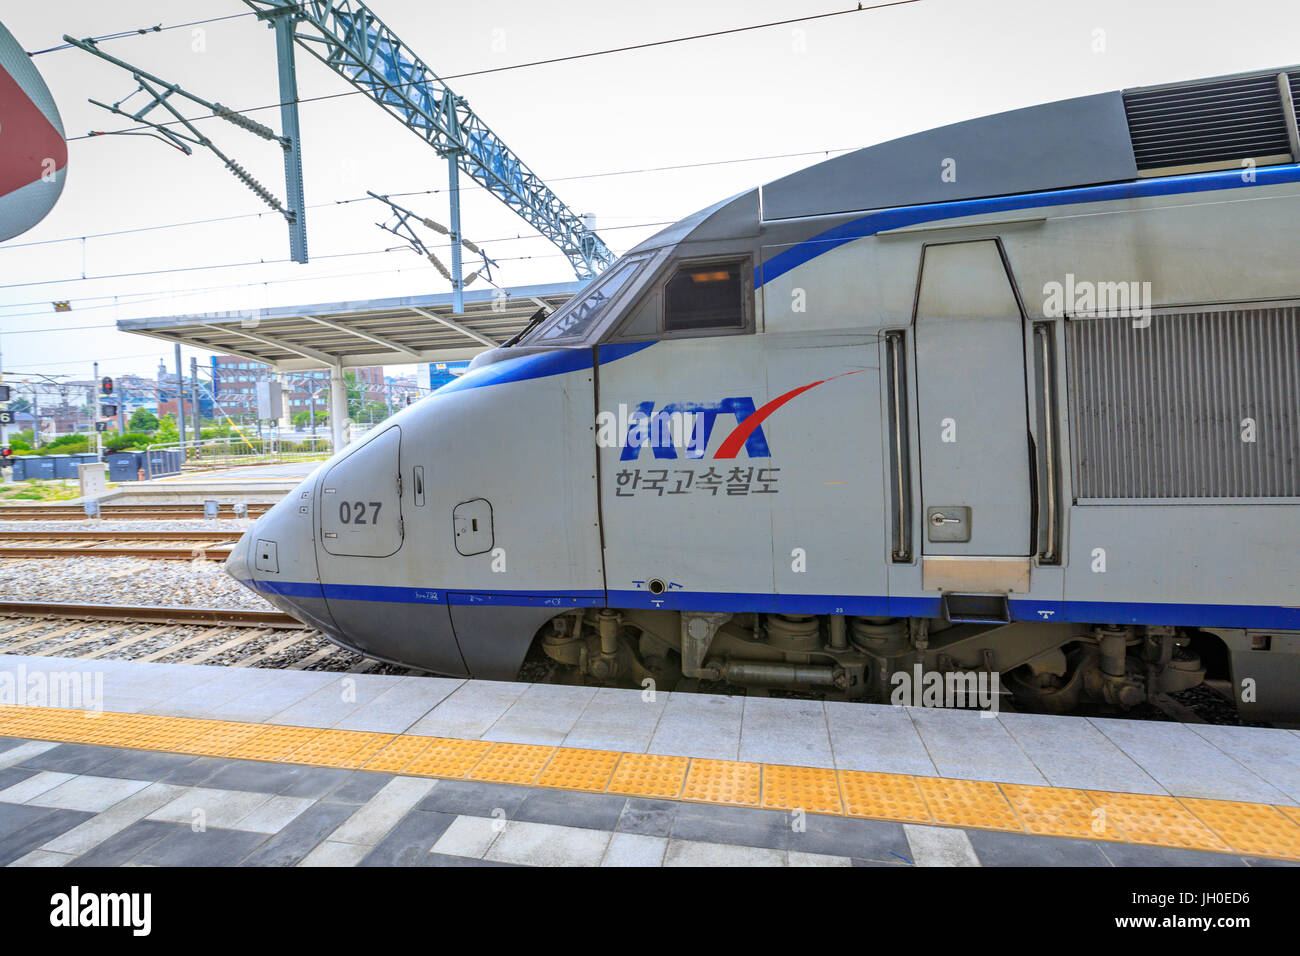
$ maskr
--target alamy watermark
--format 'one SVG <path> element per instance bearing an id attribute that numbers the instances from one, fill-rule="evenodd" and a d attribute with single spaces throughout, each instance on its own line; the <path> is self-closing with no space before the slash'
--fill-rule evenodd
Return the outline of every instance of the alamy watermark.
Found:
<path id="1" fill-rule="evenodd" d="M 104 686 L 104 671 L 55 671 L 27 667 L 26 663 L 19 663 L 13 670 L 0 670 L 0 706 L 54 707 L 80 710 L 96 714 L 103 712 Z"/>
<path id="2" fill-rule="evenodd" d="M 1089 318 L 1132 318 L 1134 328 L 1145 328 L 1150 325 L 1152 313 L 1151 281 L 1122 281 L 1096 282 L 1089 280 L 1077 280 L 1073 273 L 1067 273 L 1064 282 L 1050 281 L 1043 285 L 1043 316 L 1049 318 L 1059 318 L 1065 316 Z"/>
<path id="3" fill-rule="evenodd" d="M 964 708 L 978 708 L 982 717 L 995 717 L 998 712 L 1000 685 L 999 674 L 995 671 L 928 671 L 918 662 L 911 671 L 902 670 L 894 672 L 889 679 L 892 686 L 890 702 L 896 706 Z"/>

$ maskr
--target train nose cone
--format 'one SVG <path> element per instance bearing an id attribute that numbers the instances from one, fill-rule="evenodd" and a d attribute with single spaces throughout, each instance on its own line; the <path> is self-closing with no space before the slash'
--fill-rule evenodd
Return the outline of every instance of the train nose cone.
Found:
<path id="1" fill-rule="evenodd" d="M 240 537 L 224 563 L 225 571 L 237 581 L 252 589 L 252 566 L 249 559 L 250 543 L 254 533 L 254 529 L 250 529 Z"/>

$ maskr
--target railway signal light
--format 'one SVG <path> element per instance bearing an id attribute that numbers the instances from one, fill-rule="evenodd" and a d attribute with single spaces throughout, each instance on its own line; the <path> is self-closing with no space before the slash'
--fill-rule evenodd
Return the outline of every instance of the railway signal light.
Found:
<path id="1" fill-rule="evenodd" d="M 115 404 L 101 404 L 100 408 L 100 412 L 103 417 L 108 418 L 116 417 L 118 410 L 118 406 Z"/>
<path id="2" fill-rule="evenodd" d="M 9 385 L 0 384 L 0 403 L 2 403 L 10 401 L 11 391 Z"/>
<path id="3" fill-rule="evenodd" d="M 112 378 L 108 376 L 104 376 L 101 381 L 101 386 L 103 394 L 107 395 L 112 394 L 114 384 Z"/>

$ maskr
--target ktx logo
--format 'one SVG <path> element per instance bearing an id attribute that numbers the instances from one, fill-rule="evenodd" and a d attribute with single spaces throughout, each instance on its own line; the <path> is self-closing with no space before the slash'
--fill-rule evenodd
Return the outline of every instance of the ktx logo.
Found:
<path id="1" fill-rule="evenodd" d="M 756 424 L 733 442 L 745 422 L 758 414 L 752 397 L 728 397 L 714 404 L 687 402 L 667 404 L 655 412 L 653 401 L 640 402 L 631 413 L 627 413 L 621 461 L 637 460 L 645 447 L 651 448 L 656 459 L 677 459 L 679 447 L 688 459 L 703 459 L 719 416 L 734 417 L 736 425 L 713 457 L 718 458 L 734 458 L 742 445 L 750 458 L 770 458 L 770 451 L 762 428 Z"/>

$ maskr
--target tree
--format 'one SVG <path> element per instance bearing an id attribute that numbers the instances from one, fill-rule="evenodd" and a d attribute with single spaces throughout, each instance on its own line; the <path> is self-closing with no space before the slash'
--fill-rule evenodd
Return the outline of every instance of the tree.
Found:
<path id="1" fill-rule="evenodd" d="M 354 371 L 348 370 L 344 374 L 348 398 L 348 417 L 355 421 L 360 419 L 361 413 L 365 403 L 364 388 Z"/>
<path id="2" fill-rule="evenodd" d="M 179 431 L 175 417 L 169 414 L 163 417 L 159 422 L 157 430 L 154 436 L 154 444 L 174 443 L 180 441 Z"/>
<path id="3" fill-rule="evenodd" d="M 16 414 L 22 412 L 28 412 L 32 409 L 29 399 L 18 397 L 10 401 L 8 405 L 9 410 Z"/>
<path id="4" fill-rule="evenodd" d="M 154 432 L 158 430 L 160 423 L 156 415 L 145 408 L 141 407 L 134 412 L 128 422 L 128 430 L 134 432 Z"/>

